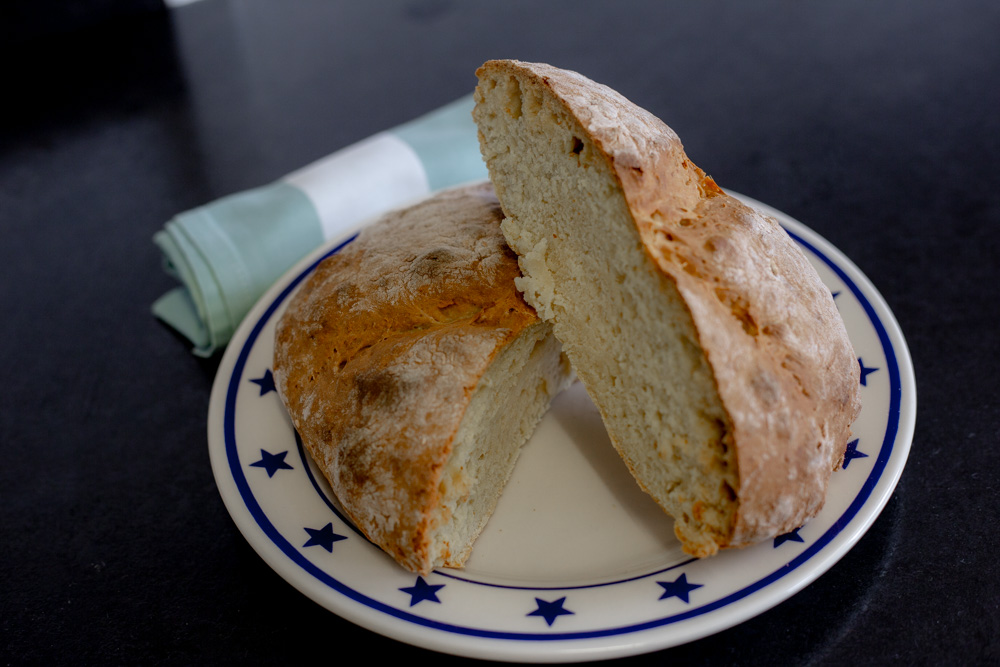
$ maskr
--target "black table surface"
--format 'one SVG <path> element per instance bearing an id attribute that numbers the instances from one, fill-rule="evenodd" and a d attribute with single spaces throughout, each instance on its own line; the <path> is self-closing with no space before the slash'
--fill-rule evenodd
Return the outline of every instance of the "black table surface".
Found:
<path id="1" fill-rule="evenodd" d="M 350 659 L 355 646 L 392 662 L 463 660 L 412 647 L 354 626 L 313 602 L 272 571 L 240 534 L 219 497 L 207 456 L 206 415 L 218 357 L 202 360 L 149 312 L 151 302 L 172 286 L 150 237 L 174 214 L 233 192 L 264 184 L 331 152 L 471 92 L 476 66 L 496 56 L 550 62 L 608 84 L 665 120 L 680 135 L 691 158 L 724 186 L 772 205 L 810 226 L 849 256 L 882 292 L 906 336 L 917 373 L 918 414 L 910 458 L 894 495 L 870 530 L 831 570 L 782 604 L 719 634 L 624 662 L 666 664 L 999 664 L 1000 656 L 998 299 L 1000 242 L 1000 5 L 989 0 L 945 2 L 574 2 L 413 0 L 371 3 L 325 1 L 206 0 L 169 11 L 147 3 L 81 16 L 16 10 L 4 19 L 4 102 L 0 111 L 0 528 L 0 661 L 9 664 L 276 663 Z"/>

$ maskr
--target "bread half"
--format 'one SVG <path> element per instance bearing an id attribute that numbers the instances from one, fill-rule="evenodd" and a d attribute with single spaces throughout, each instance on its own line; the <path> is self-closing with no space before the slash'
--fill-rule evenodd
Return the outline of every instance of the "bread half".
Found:
<path id="1" fill-rule="evenodd" d="M 412 207 L 390 214 L 366 229 L 342 251 L 321 263 L 292 299 L 277 325 L 274 358 L 275 383 L 303 443 L 326 477 L 338 501 L 357 528 L 408 570 L 425 573 L 438 566 L 462 567 L 492 511 L 522 449 L 553 397 L 566 385 L 571 372 L 548 323 L 541 321 L 514 288 L 518 267 L 498 228 L 503 215 L 489 183 L 449 190 Z"/>
<path id="2" fill-rule="evenodd" d="M 523 276 L 516 280 L 528 303 L 548 322 L 600 412 L 614 444 L 642 488 L 675 518 L 675 531 L 687 553 L 706 557 L 721 548 L 743 546 L 793 530 L 822 509 L 831 472 L 840 464 L 858 410 L 859 366 L 831 294 L 803 254 L 776 221 L 728 196 L 687 157 L 676 134 L 660 120 L 614 91 L 571 71 L 515 61 L 489 61 L 480 68 L 474 114 L 487 167 L 506 216 L 501 230 L 518 256 Z"/>

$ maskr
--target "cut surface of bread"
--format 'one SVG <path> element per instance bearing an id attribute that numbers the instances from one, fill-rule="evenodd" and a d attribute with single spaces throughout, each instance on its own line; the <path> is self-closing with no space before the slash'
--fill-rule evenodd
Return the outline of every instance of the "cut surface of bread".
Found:
<path id="1" fill-rule="evenodd" d="M 571 372 L 549 324 L 540 320 L 514 287 L 518 264 L 498 231 L 502 214 L 489 182 L 449 190 L 378 220 L 339 253 L 323 261 L 293 296 L 275 331 L 274 375 L 278 391 L 305 446 L 326 477 L 337 500 L 358 528 L 408 570 L 425 573 L 438 566 L 462 567 L 493 510 L 521 450 L 553 398 L 568 382 Z"/>
<path id="2" fill-rule="evenodd" d="M 611 439 L 640 486 L 675 519 L 675 531 L 687 553 L 709 556 L 721 548 L 743 546 L 791 531 L 821 510 L 831 472 L 840 464 L 858 410 L 859 367 L 833 299 L 806 258 L 777 222 L 727 195 L 687 157 L 677 136 L 660 120 L 614 91 L 571 71 L 516 61 L 489 61 L 480 69 L 474 114 L 484 158 L 506 217 L 501 230 L 518 256 L 523 277 L 516 278 L 527 302 L 548 322 L 601 414 Z"/>

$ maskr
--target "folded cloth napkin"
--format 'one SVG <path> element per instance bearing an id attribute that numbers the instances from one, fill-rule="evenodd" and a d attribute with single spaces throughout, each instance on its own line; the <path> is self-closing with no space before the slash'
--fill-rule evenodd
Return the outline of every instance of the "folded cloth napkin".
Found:
<path id="1" fill-rule="evenodd" d="M 341 150 L 271 184 L 232 195 L 175 216 L 153 239 L 162 252 L 166 270 L 182 283 L 152 304 L 153 313 L 193 342 L 195 355 L 208 356 L 226 345 L 240 322 L 261 295 L 283 274 L 310 251 L 359 222 L 444 187 L 487 178 L 488 174 L 480 154 L 476 128 L 471 118 L 472 98 L 468 96 L 391 130 L 387 130 Z"/>

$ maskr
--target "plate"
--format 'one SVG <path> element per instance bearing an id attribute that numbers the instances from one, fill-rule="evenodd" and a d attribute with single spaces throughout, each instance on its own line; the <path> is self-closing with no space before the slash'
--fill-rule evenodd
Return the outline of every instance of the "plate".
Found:
<path id="1" fill-rule="evenodd" d="M 271 372 L 274 326 L 292 292 L 322 259 L 349 244 L 355 235 L 348 233 L 304 259 L 264 295 L 238 329 L 223 358 L 211 393 L 207 440 L 216 481 L 228 511 L 249 543 L 278 574 L 307 596 L 349 621 L 402 642 L 456 655 L 506 661 L 560 662 L 604 659 L 652 651 L 688 642 L 736 625 L 786 600 L 834 565 L 876 520 L 902 473 L 912 439 L 916 407 L 914 375 L 905 340 L 889 308 L 869 281 L 842 253 L 799 222 L 750 198 L 740 198 L 776 217 L 803 250 L 834 295 L 861 365 L 862 407 L 842 468 L 834 473 L 824 511 L 800 529 L 752 547 L 697 561 L 685 555 L 673 535 L 671 520 L 636 485 L 608 441 L 598 413 L 578 383 L 557 398 L 526 447 L 499 504 L 463 570 L 439 569 L 424 577 L 407 572 L 369 542 L 345 519 L 323 478 L 306 455 L 276 393 Z"/>

